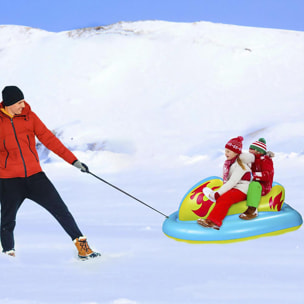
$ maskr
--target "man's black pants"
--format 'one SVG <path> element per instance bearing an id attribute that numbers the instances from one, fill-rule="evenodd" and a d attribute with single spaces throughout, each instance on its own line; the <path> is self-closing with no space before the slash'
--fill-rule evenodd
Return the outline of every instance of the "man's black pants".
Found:
<path id="1" fill-rule="evenodd" d="M 63 201 L 57 191 L 43 171 L 29 177 L 23 178 L 19 178 L 1 179 L 0 195 L 1 203 L 1 243 L 4 252 L 14 249 L 14 234 L 13 234 L 16 223 L 16 214 L 21 205 L 26 198 L 31 199 L 43 207 L 53 215 L 71 238 L 73 240 L 82 235 L 72 215 Z"/>

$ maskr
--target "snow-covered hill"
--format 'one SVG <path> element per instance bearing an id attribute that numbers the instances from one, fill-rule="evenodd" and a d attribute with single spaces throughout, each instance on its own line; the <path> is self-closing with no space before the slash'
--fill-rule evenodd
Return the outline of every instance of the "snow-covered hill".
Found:
<path id="1" fill-rule="evenodd" d="M 46 123 L 59 133 L 66 144 L 75 150 L 105 150 L 120 154 L 121 162 L 139 161 L 142 166 L 146 159 L 160 166 L 173 164 L 181 157 L 185 158 L 201 155 L 214 155 L 227 138 L 240 134 L 244 136 L 248 143 L 259 136 L 266 136 L 273 151 L 288 153 L 303 153 L 303 129 L 304 33 L 300 32 L 232 26 L 202 22 L 188 24 L 153 21 L 121 23 L 105 27 L 91 28 L 55 34 L 35 29 L 13 26 L 1 26 L 0 31 L 1 58 L 0 63 L 1 85 L 16 84 L 22 88 L 34 111 L 43 116 Z"/>
<path id="2" fill-rule="evenodd" d="M 286 187 L 286 200 L 303 215 L 304 211 L 301 192 L 304 174 L 304 33 L 300 32 L 235 26 L 203 22 L 191 23 L 177 23 L 158 21 L 142 21 L 57 33 L 17 26 L 0 26 L 0 86 L 17 85 L 22 89 L 32 108 L 74 153 L 96 173 L 103 176 L 168 214 L 176 210 L 184 193 L 199 180 L 211 175 L 220 175 L 223 158 L 223 147 L 229 138 L 241 135 L 245 138 L 245 147 L 260 137 L 266 138 L 269 149 L 275 152 L 275 179 Z M 28 203 L 20 210 L 16 231 L 18 258 L 14 261 L 1 257 L 1 270 L 0 302 L 7 304 L 60 303 L 111 303 L 120 304 L 143 303 L 231 303 L 264 303 L 302 303 L 304 295 L 299 286 L 303 286 L 303 229 L 281 236 L 225 246 L 193 246 L 177 243 L 164 237 L 161 231 L 162 218 L 90 177 L 83 175 L 44 149 L 39 148 L 44 169 L 55 183 L 89 237 L 105 254 L 100 263 L 81 265 L 68 259 L 73 253 L 72 246 L 49 215 L 33 204 Z"/>

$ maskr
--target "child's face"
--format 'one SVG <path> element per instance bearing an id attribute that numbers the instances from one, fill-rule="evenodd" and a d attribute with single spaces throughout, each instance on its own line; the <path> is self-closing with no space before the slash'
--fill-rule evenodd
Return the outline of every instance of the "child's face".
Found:
<path id="1" fill-rule="evenodd" d="M 249 152 L 255 155 L 257 155 L 257 156 L 262 154 L 262 153 L 253 149 L 249 149 Z"/>
<path id="2" fill-rule="evenodd" d="M 234 152 L 228 149 L 225 149 L 225 155 L 228 161 L 229 160 L 230 160 L 237 156 L 237 153 Z"/>

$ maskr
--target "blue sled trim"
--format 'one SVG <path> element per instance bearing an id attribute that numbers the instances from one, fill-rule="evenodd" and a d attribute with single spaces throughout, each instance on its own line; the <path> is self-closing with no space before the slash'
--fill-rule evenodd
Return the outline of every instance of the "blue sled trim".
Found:
<path id="1" fill-rule="evenodd" d="M 162 229 L 165 234 L 170 237 L 178 240 L 193 243 L 226 243 L 251 239 L 263 236 L 269 236 L 289 232 L 297 229 L 302 225 L 303 221 L 301 215 L 295 210 L 287 204 L 285 203 L 281 211 L 271 212 L 260 212 L 257 218 L 250 220 L 243 220 L 239 218 L 239 214 L 229 215 L 223 220 L 223 224 L 219 230 L 215 230 L 211 228 L 205 228 L 201 226 L 195 221 L 180 221 L 178 218 L 178 210 L 172 214 L 164 221 Z"/>

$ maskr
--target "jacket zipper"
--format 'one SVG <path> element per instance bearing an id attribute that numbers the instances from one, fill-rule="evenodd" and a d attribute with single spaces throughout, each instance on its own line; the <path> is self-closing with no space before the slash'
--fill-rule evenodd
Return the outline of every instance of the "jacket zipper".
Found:
<path id="1" fill-rule="evenodd" d="M 30 144 L 30 140 L 29 135 L 27 135 L 28 143 L 29 144 L 29 148 L 31 152 L 34 156 L 37 162 L 39 162 L 39 160 L 38 160 L 36 155 L 35 154 L 32 150 Z"/>
<path id="2" fill-rule="evenodd" d="M 22 160 L 24 166 L 25 176 L 26 178 L 27 176 L 27 171 L 25 162 L 22 152 L 21 147 L 18 140 L 15 128 L 13 121 L 13 120 L 11 117 L 11 122 L 13 129 L 15 137 L 19 150 Z"/>
<path id="3" fill-rule="evenodd" d="M 5 140 L 3 140 L 4 149 L 6 150 L 7 154 L 5 161 L 5 169 L 7 165 L 7 161 L 9 156 L 9 152 L 6 147 L 5 142 Z"/>

